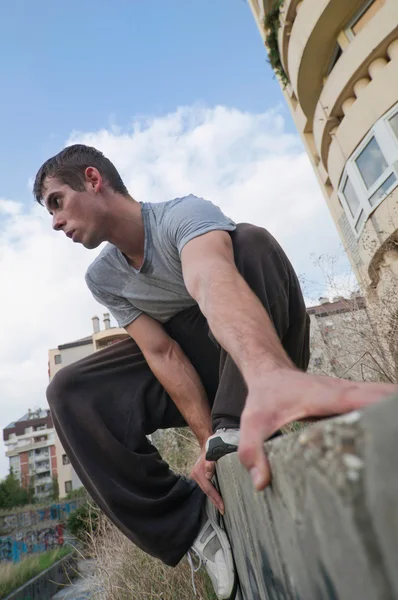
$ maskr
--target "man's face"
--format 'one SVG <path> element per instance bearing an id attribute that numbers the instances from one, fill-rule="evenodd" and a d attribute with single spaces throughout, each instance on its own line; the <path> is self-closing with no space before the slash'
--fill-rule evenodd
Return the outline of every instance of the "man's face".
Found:
<path id="1" fill-rule="evenodd" d="M 89 249 L 95 248 L 104 241 L 103 228 L 105 208 L 99 193 L 95 189 L 90 182 L 87 182 L 85 191 L 76 191 L 55 178 L 47 178 L 44 183 L 44 193 L 43 202 L 53 219 L 53 226 L 54 230 L 63 232 L 76 243 L 80 243 Z"/>

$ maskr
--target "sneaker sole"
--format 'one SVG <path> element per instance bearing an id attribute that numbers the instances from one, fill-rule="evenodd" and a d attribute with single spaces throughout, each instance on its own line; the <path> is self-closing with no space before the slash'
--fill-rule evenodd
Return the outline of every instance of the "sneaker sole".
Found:
<path id="1" fill-rule="evenodd" d="M 231 592 L 227 600 L 234 600 L 236 596 L 237 591 L 238 581 L 237 572 L 234 560 L 230 543 L 227 534 L 224 530 L 218 523 L 218 511 L 211 502 L 209 502 L 207 512 L 207 514 L 213 527 L 222 543 L 222 548 L 229 550 L 229 553 L 225 553 L 225 555 L 228 559 L 229 567 L 234 574 L 234 580 Z"/>
<path id="2" fill-rule="evenodd" d="M 206 445 L 206 460 L 212 461 L 216 461 L 226 455 L 237 451 L 238 447 L 233 444 L 228 444 L 224 442 L 221 438 L 212 438 Z"/>

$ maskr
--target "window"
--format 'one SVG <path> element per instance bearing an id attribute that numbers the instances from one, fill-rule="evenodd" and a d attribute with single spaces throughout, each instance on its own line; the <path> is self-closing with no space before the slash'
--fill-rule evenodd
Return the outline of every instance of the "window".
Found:
<path id="1" fill-rule="evenodd" d="M 385 4 L 386 0 L 367 0 L 353 18 L 350 22 L 346 29 L 347 37 L 351 40 L 360 33 L 360 32 L 382 7 Z"/>
<path id="2" fill-rule="evenodd" d="M 67 465 L 70 464 L 70 461 L 66 454 L 64 454 L 63 453 L 62 458 L 63 465 Z"/>
<path id="3" fill-rule="evenodd" d="M 14 470 L 18 470 L 20 467 L 20 456 L 18 455 L 16 456 L 10 457 L 10 467 Z"/>
<path id="4" fill-rule="evenodd" d="M 61 364 L 62 362 L 62 358 L 61 354 L 56 354 L 58 355 L 54 355 L 54 363 L 57 364 Z"/>
<path id="5" fill-rule="evenodd" d="M 398 142 L 398 110 L 393 116 L 389 118 L 389 124 L 393 132 L 395 137 L 397 140 Z"/>
<path id="6" fill-rule="evenodd" d="M 368 189 L 381 177 L 388 167 L 388 165 L 382 152 L 374 137 L 373 136 L 355 161 L 365 184 Z"/>
<path id="7" fill-rule="evenodd" d="M 333 52 L 333 54 L 330 62 L 327 69 L 327 75 L 329 75 L 333 69 L 342 54 L 343 51 L 340 45 L 337 43 Z"/>
<path id="8" fill-rule="evenodd" d="M 371 213 L 398 184 L 398 104 L 378 121 L 377 121 L 358 148 L 354 152 L 347 162 L 339 187 L 339 197 L 351 226 L 356 235 L 359 236 L 367 219 Z"/>
<path id="9" fill-rule="evenodd" d="M 347 175 L 343 189 L 343 194 L 345 198 L 351 214 L 353 218 L 357 213 L 360 203 L 353 186 L 349 177 Z"/>
<path id="10" fill-rule="evenodd" d="M 72 481 L 65 481 L 65 493 L 68 493 L 72 491 Z"/>

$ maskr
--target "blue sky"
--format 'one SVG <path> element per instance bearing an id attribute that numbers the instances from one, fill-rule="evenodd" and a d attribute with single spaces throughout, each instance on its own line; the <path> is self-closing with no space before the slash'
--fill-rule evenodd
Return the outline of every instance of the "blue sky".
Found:
<path id="1" fill-rule="evenodd" d="M 82 1 L 26 0 L 8 0 L 0 4 L 0 78 L 2 82 L 0 98 L 0 192 L 2 196 L 28 200 L 27 180 L 47 157 L 61 148 L 72 130 L 91 131 L 114 124 L 124 127 L 136 115 L 168 113 L 178 106 L 201 102 L 211 106 L 219 104 L 255 112 L 283 103 L 283 96 L 267 62 L 265 49 L 248 5 L 244 0 L 151 0 Z"/>
<path id="2" fill-rule="evenodd" d="M 6 0 L 0 3 L 0 261 L 2 331 L 0 338 L 0 429 L 32 408 L 46 406 L 48 350 L 90 334 L 92 316 L 106 311 L 94 301 L 84 283 L 84 272 L 95 256 L 51 229 L 49 216 L 33 201 L 28 182 L 45 159 L 59 151 L 68 142 L 77 141 L 97 146 L 115 163 L 133 196 L 140 201 L 161 201 L 191 193 L 213 200 L 231 218 L 267 227 L 282 244 L 298 273 L 315 282 L 315 294 L 333 293 L 320 278 L 311 254 L 341 254 L 340 243 L 313 171 L 292 122 L 282 94 L 267 61 L 265 49 L 247 3 L 242 0 L 120 0 L 108 1 Z M 0 448 L 0 477 L 8 471 L 8 461 Z M 304 289 L 307 299 L 315 299 Z"/>

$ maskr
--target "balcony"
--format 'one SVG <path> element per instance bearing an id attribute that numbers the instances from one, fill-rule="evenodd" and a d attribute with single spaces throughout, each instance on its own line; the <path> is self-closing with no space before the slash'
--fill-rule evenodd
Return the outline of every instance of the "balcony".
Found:
<path id="1" fill-rule="evenodd" d="M 355 37 L 344 51 L 326 81 L 316 107 L 313 130 L 317 152 L 322 159 L 323 165 L 327 168 L 329 147 L 332 141 L 330 131 L 335 127 L 365 89 L 366 82 L 371 83 L 369 68 L 372 62 L 378 58 L 387 58 L 388 54 L 394 55 L 393 40 L 397 38 L 396 28 L 397 12 L 395 1 L 389 1 L 373 18 L 367 25 L 366 30 L 359 36 Z M 371 126 L 374 121 L 374 105 L 372 105 Z M 355 140 L 354 148 L 363 135 L 363 134 Z M 379 82 L 377 88 L 382 89 Z M 389 49 L 391 43 L 391 53 Z M 378 76 L 378 72 L 373 75 Z"/>
<path id="2" fill-rule="evenodd" d="M 24 443 L 19 443 L 12 448 L 9 449 L 6 453 L 7 457 L 15 456 L 24 452 L 28 452 L 31 450 L 48 447 L 49 445 L 53 445 L 53 440 L 48 440 L 36 441 L 31 438 L 27 440 L 23 440 Z"/>
<path id="3" fill-rule="evenodd" d="M 34 458 L 36 461 L 43 460 L 49 457 L 49 451 L 47 450 L 43 451 L 36 452 L 38 451 L 36 451 L 34 455 Z"/>
<path id="4" fill-rule="evenodd" d="M 48 462 L 44 462 L 46 463 L 36 463 L 35 467 L 34 468 L 36 474 L 45 473 L 43 472 L 50 471 L 50 463 Z"/>
<path id="5" fill-rule="evenodd" d="M 42 473 L 47 473 L 47 475 L 41 474 L 35 474 L 35 485 L 39 486 L 41 485 L 50 484 L 52 481 L 52 477 L 50 472 L 48 469 Z"/>
<path id="6" fill-rule="evenodd" d="M 290 81 L 296 96 L 307 119 L 312 122 L 314 111 L 323 87 L 323 79 L 325 72 L 325 67 L 330 61 L 336 44 L 336 40 L 343 23 L 347 21 L 354 11 L 360 8 L 364 0 L 332 0 L 305 0 L 301 5 L 293 24 L 289 39 L 287 53 L 287 61 Z"/>

